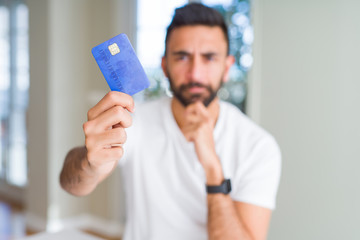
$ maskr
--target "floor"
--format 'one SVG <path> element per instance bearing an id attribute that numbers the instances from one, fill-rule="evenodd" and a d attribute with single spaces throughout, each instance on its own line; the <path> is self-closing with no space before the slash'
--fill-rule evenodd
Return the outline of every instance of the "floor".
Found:
<path id="1" fill-rule="evenodd" d="M 23 207 L 18 204 L 10 202 L 0 198 L 0 240 L 10 240 L 16 238 L 28 236 L 36 233 L 32 232 L 26 229 L 25 217 L 23 211 Z M 92 235 L 102 238 L 106 240 L 121 240 L 121 238 L 117 238 L 104 236 L 92 231 L 88 230 L 83 230 Z"/>

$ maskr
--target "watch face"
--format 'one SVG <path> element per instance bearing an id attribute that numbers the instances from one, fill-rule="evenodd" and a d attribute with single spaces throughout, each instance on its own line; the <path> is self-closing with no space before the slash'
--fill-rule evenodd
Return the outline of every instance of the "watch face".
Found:
<path id="1" fill-rule="evenodd" d="M 231 192 L 231 183 L 230 179 L 226 179 L 224 182 L 226 185 L 226 192 L 225 193 L 227 194 Z"/>

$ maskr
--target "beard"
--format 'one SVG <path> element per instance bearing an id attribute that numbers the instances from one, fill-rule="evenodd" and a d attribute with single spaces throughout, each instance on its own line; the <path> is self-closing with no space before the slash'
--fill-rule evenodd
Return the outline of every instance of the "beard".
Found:
<path id="1" fill-rule="evenodd" d="M 200 101 L 205 105 L 203 106 L 208 107 L 211 102 L 215 99 L 219 90 L 222 86 L 223 84 L 223 80 L 221 80 L 218 87 L 214 88 L 213 89 L 210 85 L 206 85 L 198 82 L 191 82 L 186 84 L 182 84 L 178 87 L 174 86 L 172 79 L 169 73 L 167 73 L 170 86 L 171 89 L 175 98 L 185 107 L 189 105 L 198 101 Z M 190 94 L 189 89 L 193 87 L 197 87 L 204 88 L 205 91 L 202 93 L 191 93 Z"/>

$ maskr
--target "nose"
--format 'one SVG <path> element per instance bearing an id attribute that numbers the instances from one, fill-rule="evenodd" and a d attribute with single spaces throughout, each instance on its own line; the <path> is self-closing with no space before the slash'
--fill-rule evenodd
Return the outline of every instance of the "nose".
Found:
<path id="1" fill-rule="evenodd" d="M 202 82 L 204 67 L 200 56 L 197 56 L 195 55 L 190 62 L 189 71 L 189 80 L 192 82 Z"/>

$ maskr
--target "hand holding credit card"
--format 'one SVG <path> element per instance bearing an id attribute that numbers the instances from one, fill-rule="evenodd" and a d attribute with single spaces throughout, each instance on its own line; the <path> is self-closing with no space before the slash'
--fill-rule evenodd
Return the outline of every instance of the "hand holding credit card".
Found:
<path id="1" fill-rule="evenodd" d="M 119 91 L 131 95 L 136 93 L 149 87 L 149 81 L 141 64 L 137 57 L 131 44 L 126 35 L 127 34 L 121 34 L 114 37 L 92 48 L 92 53 L 103 75 L 112 91 Z"/>

